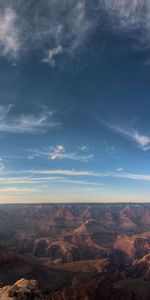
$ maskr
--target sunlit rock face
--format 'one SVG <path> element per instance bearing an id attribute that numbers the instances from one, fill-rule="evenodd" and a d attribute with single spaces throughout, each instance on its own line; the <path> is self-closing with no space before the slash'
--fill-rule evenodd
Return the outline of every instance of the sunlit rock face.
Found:
<path id="1" fill-rule="evenodd" d="M 30 280 L 22 279 L 18 281 L 13 285 L 11 286 L 6 286 L 0 289 L 0 299 L 7 300 L 30 300 L 28 299 L 38 300 L 42 299 L 39 292 L 38 287 L 36 280 Z"/>

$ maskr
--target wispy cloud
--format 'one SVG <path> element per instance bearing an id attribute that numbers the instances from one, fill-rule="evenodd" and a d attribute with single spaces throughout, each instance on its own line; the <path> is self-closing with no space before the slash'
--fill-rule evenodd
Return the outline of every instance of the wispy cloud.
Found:
<path id="1" fill-rule="evenodd" d="M 57 145 L 55 146 L 51 146 L 47 148 L 44 150 L 33 150 L 31 154 L 27 157 L 31 160 L 35 158 L 41 157 L 45 157 L 51 160 L 60 160 L 64 159 L 77 161 L 81 161 L 86 163 L 93 159 L 94 157 L 94 155 L 90 153 L 83 153 L 86 152 L 82 150 L 77 148 L 77 150 L 75 151 L 67 151 L 63 145 Z M 29 152 L 31 152 L 30 150 Z"/>
<path id="2" fill-rule="evenodd" d="M 95 26 L 95 18 L 91 18 L 88 12 L 88 3 L 84 0 L 73 0 L 68 3 L 64 0 L 58 1 L 47 1 L 35 6 L 30 2 L 14 0 L 9 6 L 7 1 L 2 0 L 0 4 L 1 13 L 0 18 L 0 39 L 2 47 L 1 54 L 13 59 L 17 59 L 26 51 L 31 51 L 34 49 L 43 49 L 43 57 L 42 61 L 54 67 L 56 59 L 61 53 L 65 51 L 66 55 L 72 55 L 78 48 L 82 47 L 86 39 Z"/>
<path id="3" fill-rule="evenodd" d="M 99 2 L 102 6 L 108 13 L 111 18 L 117 18 L 118 21 L 123 28 L 127 28 L 131 29 L 131 27 L 133 28 L 136 26 L 140 25 L 142 21 L 145 22 L 147 21 L 145 19 L 144 21 L 144 16 L 147 17 L 149 9 L 150 9 L 148 0 L 144 1 L 136 0 L 131 1 L 125 0 L 126 1 L 116 0 L 100 0 Z M 147 7 L 147 12 L 146 10 Z"/>
<path id="4" fill-rule="evenodd" d="M 112 177 L 119 178 L 125 178 L 133 180 L 144 181 L 150 181 L 150 175 L 148 174 L 139 174 L 133 173 L 123 172 L 113 173 L 114 172 L 110 173 L 111 178 Z"/>
<path id="5" fill-rule="evenodd" d="M 55 177 L 54 176 L 48 177 L 34 177 L 28 176 L 24 177 L 22 176 L 14 177 L 10 177 L 6 176 L 8 177 L 0 177 L 0 184 L 6 184 L 4 185 L 13 184 L 20 184 L 18 185 L 27 184 L 37 184 L 47 182 L 53 181 L 61 179 L 63 179 L 63 177 L 57 177 L 59 176 Z"/>
<path id="6" fill-rule="evenodd" d="M 92 159 L 94 158 L 93 154 L 81 154 L 75 151 L 76 152 L 67 152 L 64 147 L 65 146 L 59 145 L 55 147 L 50 147 L 49 151 L 50 149 L 49 157 L 51 160 L 60 159 L 67 159 L 80 161 L 87 162 Z"/>
<path id="7" fill-rule="evenodd" d="M 133 173 L 123 171 L 123 168 L 120 168 L 116 170 L 118 171 L 108 171 L 100 172 L 96 171 L 70 170 L 23 170 L 18 172 L 21 173 L 27 173 L 37 175 L 55 175 L 77 177 L 89 177 L 110 178 L 124 178 L 128 179 L 133 180 L 150 181 L 150 176 L 149 174 L 145 174 Z"/>
<path id="8" fill-rule="evenodd" d="M 52 175 L 50 174 L 57 175 L 78 176 L 99 176 L 94 174 L 96 174 L 96 173 L 92 171 L 85 171 L 69 170 L 60 170 L 56 169 L 58 170 L 29 170 L 19 171 L 20 173 L 22 172 L 34 174 L 43 174 Z M 98 174 L 100 174 L 99 172 Z"/>
<path id="9" fill-rule="evenodd" d="M 80 146 L 79 145 L 79 150 L 87 152 L 85 151 L 88 151 L 88 147 L 84 145 Z"/>
<path id="10" fill-rule="evenodd" d="M 117 168 L 118 173 L 119 172 L 122 172 L 124 170 L 122 169 L 124 168 L 121 167 Z"/>
<path id="11" fill-rule="evenodd" d="M 37 49 L 43 50 L 41 60 L 51 66 L 55 66 L 57 58 L 63 53 L 69 57 L 74 55 L 78 50 L 85 47 L 86 41 L 90 39 L 92 33 L 105 27 L 116 34 L 124 32 L 133 37 L 133 43 L 139 43 L 147 47 L 150 47 L 150 5 L 149 0 L 135 0 L 131 1 L 127 0 L 99 0 L 95 2 L 83 0 L 72 0 L 68 3 L 66 0 L 50 1 L 45 1 L 40 4 L 33 5 L 32 1 L 21 1 L 15 0 L 8 4 L 7 0 L 1 0 L 0 7 L 1 11 L 0 18 L 0 31 L 1 55 L 10 58 L 14 60 L 19 58 L 23 53 Z"/>
<path id="12" fill-rule="evenodd" d="M 58 56 L 63 53 L 63 49 L 61 45 L 58 45 L 58 46 L 54 48 L 49 50 L 47 55 L 46 57 L 42 59 L 42 62 L 46 63 L 52 66 L 53 68 L 55 65 L 57 56 Z"/>
<path id="13" fill-rule="evenodd" d="M 0 52 L 2 55 L 7 57 L 11 59 L 17 59 L 19 50 L 20 50 L 21 44 L 19 36 L 19 32 L 17 22 L 17 16 L 16 12 L 13 8 L 9 7 L 6 7 L 3 12 L 1 10 L 0 17 Z"/>
<path id="14" fill-rule="evenodd" d="M 65 179 L 61 179 L 59 180 L 55 180 L 56 182 L 63 183 L 75 184 L 80 185 L 91 185 L 98 186 L 102 186 L 103 184 L 96 182 L 91 182 L 79 180 L 75 180 Z"/>
<path id="15" fill-rule="evenodd" d="M 132 142 L 133 142 L 144 151 L 149 150 L 150 146 L 150 136 L 144 134 L 139 132 L 139 131 L 133 128 L 120 126 L 121 125 L 116 125 L 106 122 L 104 122 L 102 123 L 113 131 L 119 134 L 125 138 L 126 138 Z"/>
<path id="16" fill-rule="evenodd" d="M 109 30 L 111 30 L 115 33 L 125 33 L 131 37 L 132 37 L 133 42 L 137 47 L 138 43 L 140 46 L 149 47 L 150 45 L 150 17 L 149 19 L 150 11 L 150 4 L 149 0 L 143 0 L 145 1 L 137 0 L 132 0 L 134 1 L 127 0 L 121 1 L 123 0 L 99 0 L 99 4 L 102 9 L 102 6 L 104 10 L 107 14 L 107 18 Z"/>
<path id="17" fill-rule="evenodd" d="M 29 194 L 33 192 L 37 192 L 37 189 L 21 188 L 16 187 L 12 186 L 13 187 L 0 187 L 0 194 L 6 194 L 6 195 L 10 193 L 13 194 L 24 194 L 29 193 Z"/>
<path id="18" fill-rule="evenodd" d="M 106 190 L 103 188 L 86 188 L 85 190 L 89 192 L 93 192 L 91 193 L 96 192 L 100 192 Z"/>
<path id="19" fill-rule="evenodd" d="M 31 133 L 44 132 L 48 130 L 48 128 L 51 128 L 56 127 L 60 124 L 54 120 L 54 112 L 43 109 L 43 111 L 38 114 L 33 114 L 27 115 L 23 114 L 17 115 L 12 115 L 12 110 L 13 106 L 11 105 L 6 106 L 2 105 L 0 105 L 0 132 L 19 133 Z"/>
<path id="20" fill-rule="evenodd" d="M 19 189 L 20 190 L 26 189 L 30 185 L 36 186 L 38 192 L 39 190 L 39 184 L 42 189 L 49 189 L 50 185 L 55 183 L 58 184 L 74 184 L 80 186 L 80 185 L 87 186 L 99 186 L 103 187 L 103 185 L 106 185 L 110 182 L 106 180 L 110 178 L 114 180 L 129 180 L 150 182 L 150 174 L 144 174 L 128 172 L 124 171 L 121 167 L 115 171 L 106 171 L 100 172 L 96 171 L 72 170 L 63 170 L 59 169 L 55 170 L 23 170 L 17 171 L 1 172 L 0 182 L 0 186 L 4 187 L 5 186 L 9 188 L 11 184 L 12 185 L 22 186 L 23 188 Z M 101 179 L 103 179 L 102 181 L 101 183 Z M 33 189 L 28 189 L 31 190 Z"/>
<path id="21" fill-rule="evenodd" d="M 75 152 L 71 153 L 67 152 L 69 153 L 51 153 L 49 156 L 51 157 L 49 158 L 53 160 L 58 159 L 64 159 L 73 160 L 77 161 L 88 162 L 94 158 L 94 155 L 93 154 L 85 155 L 81 155 Z"/>
<path id="22" fill-rule="evenodd" d="M 5 168 L 4 164 L 1 162 L 0 163 L 0 172 L 4 170 Z"/>
<path id="23" fill-rule="evenodd" d="M 0 172 L 3 172 L 5 170 L 5 166 L 3 162 L 3 160 L 4 159 L 0 158 Z"/>

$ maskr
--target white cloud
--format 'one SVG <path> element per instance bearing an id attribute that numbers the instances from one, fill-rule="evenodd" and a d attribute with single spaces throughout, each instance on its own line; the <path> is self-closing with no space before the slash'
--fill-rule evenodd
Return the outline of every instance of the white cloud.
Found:
<path id="1" fill-rule="evenodd" d="M 49 50 L 48 53 L 48 54 L 43 60 L 42 58 L 42 62 L 46 63 L 54 67 L 55 65 L 57 56 L 58 56 L 63 53 L 63 49 L 61 45 L 58 45 L 58 46 L 54 48 Z"/>
<path id="2" fill-rule="evenodd" d="M 36 158 L 40 157 L 40 154 L 36 153 L 35 154 L 29 155 L 26 157 L 30 160 L 34 160 L 32 159 Z"/>
<path id="3" fill-rule="evenodd" d="M 31 133 L 44 132 L 48 130 L 48 128 L 51 128 L 56 127 L 60 124 L 53 120 L 53 115 L 54 115 L 53 111 L 49 111 L 45 109 L 39 114 L 35 114 L 26 115 L 22 114 L 18 116 L 19 115 L 12 115 L 12 105 L 5 106 L 1 105 L 0 106 L 0 132 L 19 133 Z"/>
<path id="4" fill-rule="evenodd" d="M 45 182 L 51 182 L 49 181 L 59 180 L 59 177 L 53 177 L 55 176 L 47 177 L 28 177 L 30 176 L 24 177 L 21 176 L 17 177 L 10 177 L 6 176 L 8 177 L 0 177 L 0 184 L 6 184 L 4 185 L 13 184 L 18 184 L 16 185 L 21 184 L 21 185 L 24 184 L 37 184 Z M 63 179 L 62 176 L 61 178 Z"/>
<path id="5" fill-rule="evenodd" d="M 117 170 L 118 172 L 122 172 L 123 170 L 122 166 L 121 168 L 120 166 Z"/>
<path id="6" fill-rule="evenodd" d="M 63 183 L 75 184 L 80 185 L 91 185 L 98 186 L 102 186 L 103 184 L 95 182 L 91 182 L 78 180 L 73 180 L 65 179 L 61 179 L 59 180 L 55 180 L 56 182 Z"/>
<path id="7" fill-rule="evenodd" d="M 21 45 L 19 37 L 19 32 L 17 24 L 17 15 L 14 9 L 10 7 L 5 7 L 3 14 L 1 11 L 0 16 L 0 49 L 1 53 L 3 56 L 7 56 L 9 58 L 15 59 L 18 57 L 18 53 L 20 49 Z"/>
<path id="8" fill-rule="evenodd" d="M 0 172 L 5 170 L 5 166 L 4 166 L 3 162 L 0 162 Z"/>
<path id="9" fill-rule="evenodd" d="M 58 175 L 78 177 L 91 177 L 110 178 L 108 177 L 115 178 L 125 178 L 131 180 L 137 180 L 146 181 L 150 181 L 150 175 L 148 174 L 144 174 L 132 173 L 124 172 L 122 168 L 119 168 L 116 172 L 108 171 L 103 172 L 89 171 L 85 171 L 79 170 L 81 171 L 73 170 L 23 170 L 18 172 L 23 173 L 28 173 L 34 175 L 38 174 L 43 175 Z"/>
<path id="10" fill-rule="evenodd" d="M 56 145 L 55 149 L 59 151 L 64 152 L 65 150 L 64 146 L 62 145 Z"/>
<path id="11" fill-rule="evenodd" d="M 68 2 L 65 0 L 52 1 L 50 0 L 42 2 L 42 4 L 37 4 L 34 8 L 31 2 L 15 0 L 11 2 L 11 6 L 8 6 L 8 2 L 4 0 L 1 0 L 0 7 L 1 11 L 0 20 L 0 39 L 2 46 L 1 54 L 13 59 L 18 59 L 24 52 L 41 49 L 43 53 L 43 57 L 42 61 L 52 66 L 55 66 L 56 60 L 59 55 L 65 52 L 65 55 L 73 55 L 75 51 L 82 48 L 86 40 L 90 34 L 94 29 L 96 25 L 96 17 L 92 18 L 91 17 L 88 11 L 89 3 L 85 0 L 72 0 Z"/>
<path id="12" fill-rule="evenodd" d="M 104 122 L 104 126 L 105 125 L 112 130 L 117 133 L 133 142 L 144 151 L 149 150 L 150 144 L 150 136 L 143 134 L 139 133 L 136 129 L 128 127 L 124 127 L 119 125 L 114 125 L 107 122 Z"/>
<path id="13" fill-rule="evenodd" d="M 51 66 L 55 66 L 57 58 L 63 53 L 66 55 L 71 56 L 86 45 L 86 41 L 90 38 L 92 33 L 106 26 L 107 30 L 117 33 L 125 32 L 133 37 L 133 43 L 144 43 L 144 46 L 150 46 L 150 4 L 149 0 L 99 0 L 95 2 L 83 0 L 74 0 L 68 1 L 64 0 L 50 1 L 52 0 L 45 1 L 33 7 L 32 1 L 18 0 L 11 1 L 11 5 L 7 5 L 10 1 L 1 0 L 0 7 L 0 33 L 1 55 L 13 59 L 18 59 L 23 53 L 34 50 L 42 50 L 42 61 L 49 64 Z"/>
<path id="14" fill-rule="evenodd" d="M 91 192 L 105 191 L 104 190 L 104 188 L 87 188 L 86 191 Z"/>
<path id="15" fill-rule="evenodd" d="M 86 41 L 90 39 L 92 33 L 105 27 L 116 34 L 124 32 L 128 35 L 132 37 L 133 43 L 137 44 L 138 43 L 147 47 L 150 47 L 150 4 L 149 0 L 99 0 L 97 1 L 75 0 L 68 1 L 64 0 L 50 1 L 52 0 L 43 1 L 42 4 L 38 4 L 33 7 L 32 1 L 18 0 L 11 1 L 11 5 L 7 5 L 10 1 L 1 0 L 0 7 L 0 33 L 1 55 L 13 59 L 17 59 L 25 52 L 42 49 L 42 61 L 54 67 L 57 59 L 63 52 L 66 55 L 71 56 L 86 45 Z"/>
<path id="16" fill-rule="evenodd" d="M 88 147 L 84 145 L 82 146 L 81 147 L 80 145 L 79 150 L 84 151 L 88 151 Z"/>
<path id="17" fill-rule="evenodd" d="M 30 160 L 34 159 L 34 155 L 30 155 L 26 157 L 29 159 Z"/>
<path id="18" fill-rule="evenodd" d="M 54 13 L 56 6 L 54 2 L 54 5 L 47 3 L 46 7 L 43 3 L 43 6 L 37 5 L 32 12 L 32 4 L 26 3 L 26 1 L 22 1 L 22 5 L 16 0 L 8 6 L 7 2 L 2 0 L 0 4 L 0 8 L 1 12 L 0 15 L 0 53 L 1 55 L 13 60 L 13 61 L 19 58 L 23 51 L 29 51 L 35 48 L 39 48 L 44 47 L 45 41 L 50 45 L 47 57 L 43 61 L 48 63 L 54 66 L 55 62 L 55 57 L 63 51 L 63 46 L 56 43 L 60 40 L 60 36 L 62 24 L 59 24 L 60 18 L 59 14 Z M 45 14 L 41 14 L 41 10 L 45 10 Z M 51 15 L 54 14 L 54 16 Z"/>
<path id="19" fill-rule="evenodd" d="M 3 172 L 0 174 L 4 176 L 0 178 L 0 184 L 6 185 L 13 184 L 21 185 L 28 184 L 32 184 L 36 185 L 40 183 L 44 184 L 45 183 L 47 184 L 52 182 L 61 183 L 79 184 L 84 185 L 94 185 L 101 186 L 105 183 L 106 185 L 107 181 L 103 182 L 102 183 L 98 181 L 96 182 L 91 180 L 91 178 L 97 178 L 97 179 L 101 178 L 105 179 L 109 178 L 118 179 L 125 179 L 139 181 L 150 181 L 150 174 L 145 174 L 126 172 L 121 168 L 117 168 L 116 172 L 108 171 L 102 172 L 78 170 L 57 170 L 59 169 L 53 170 L 38 170 L 32 169 L 34 170 L 26 170 Z M 90 178 L 90 181 L 82 180 L 76 180 L 77 177 Z M 12 177 L 7 176 L 13 173 Z M 24 174 L 28 174 L 27 176 Z M 13 176 L 17 175 L 17 177 Z M 36 175 L 40 175 L 40 177 L 38 176 Z"/>
<path id="20" fill-rule="evenodd" d="M 49 174 L 58 175 L 63 175 L 67 176 L 65 175 L 74 176 L 98 176 L 97 174 L 92 171 L 84 171 L 68 170 L 28 170 L 26 171 L 19 171 L 22 172 L 36 174 L 44 174 L 51 175 Z"/>
<path id="21" fill-rule="evenodd" d="M 51 160 L 60 159 L 66 158 L 65 157 L 65 149 L 63 145 L 57 145 L 54 147 L 49 147 L 50 153 L 49 152 L 48 156 Z"/>
<path id="22" fill-rule="evenodd" d="M 2 157 L 0 157 L 0 173 L 3 173 L 5 171 L 5 167 Z"/>
<path id="23" fill-rule="evenodd" d="M 113 146 L 107 146 L 105 150 L 108 154 L 113 155 L 116 153 L 115 147 Z"/>
<path id="24" fill-rule="evenodd" d="M 69 53 L 73 53 L 73 52 L 84 44 L 86 39 L 88 38 L 90 34 L 95 28 L 98 25 L 96 16 L 93 18 L 90 17 L 89 10 L 92 6 L 89 8 L 86 0 L 80 0 L 76 1 L 71 1 L 73 2 L 73 6 L 71 9 L 71 15 L 68 11 L 68 27 L 70 27 L 69 40 L 71 40 L 70 47 L 68 47 L 68 51 Z"/>
<path id="25" fill-rule="evenodd" d="M 57 57 L 63 53 L 66 55 L 73 56 L 75 52 L 83 47 L 87 39 L 91 33 L 95 28 L 97 23 L 96 18 L 91 18 L 88 13 L 88 4 L 86 0 L 73 0 L 68 3 L 64 0 L 56 2 L 57 4 L 53 2 L 49 2 L 49 9 L 53 12 L 53 16 L 51 14 L 51 22 L 50 20 L 50 16 L 47 22 L 47 26 L 54 29 L 47 31 L 47 37 L 53 39 L 54 43 L 54 47 L 50 47 L 48 54 L 42 61 L 54 67 L 56 62 Z M 56 8 L 57 5 L 57 10 Z"/>
<path id="26" fill-rule="evenodd" d="M 121 178 L 125 178 L 133 180 L 148 181 L 150 181 L 150 175 L 146 174 L 141 174 L 131 173 L 121 172 L 119 173 L 113 173 L 109 175 L 112 177 Z"/>
<path id="27" fill-rule="evenodd" d="M 141 147 L 148 146 L 150 142 L 150 137 L 139 133 L 140 132 L 134 131 L 133 130 L 132 136 L 133 138 Z"/>
<path id="28" fill-rule="evenodd" d="M 74 151 L 74 152 L 66 150 L 64 146 L 62 145 L 55 145 L 57 146 L 53 146 L 49 147 L 45 150 L 44 151 L 40 150 L 35 150 L 31 152 L 34 152 L 27 157 L 30 159 L 32 159 L 38 157 L 36 156 L 45 157 L 51 160 L 67 159 L 68 160 L 81 161 L 85 163 L 87 163 L 94 158 L 94 156 L 93 154 L 81 153 L 81 151 L 77 151 L 79 150 L 78 147 L 76 151 Z"/>
<path id="29" fill-rule="evenodd" d="M 2 121 L 6 118 L 8 114 L 11 110 L 13 106 L 12 104 L 7 105 L 9 106 L 0 105 L 0 121 Z"/>
<path id="30" fill-rule="evenodd" d="M 15 186 L 11 187 L 0 187 L 0 194 L 6 194 L 6 195 L 10 193 L 13 194 L 24 194 L 29 193 L 29 194 L 33 192 L 37 192 L 37 191 L 36 189 L 22 188 L 14 187 Z"/>
<path id="31" fill-rule="evenodd" d="M 87 162 L 92 159 L 93 159 L 94 155 L 93 157 L 93 154 L 85 155 L 80 155 L 75 152 L 73 153 L 65 152 L 67 153 L 61 152 L 53 152 L 49 154 L 49 158 L 52 160 L 61 159 L 65 159 L 78 161 Z"/>
<path id="32" fill-rule="evenodd" d="M 149 0 L 135 0 L 129 1 L 131 0 L 99 0 L 100 5 L 107 13 L 111 21 L 111 25 L 114 30 L 118 32 L 124 30 L 125 32 L 134 30 L 141 28 L 143 29 L 142 35 L 143 33 L 143 38 L 146 38 L 147 34 L 149 35 L 150 31 L 150 4 Z"/>

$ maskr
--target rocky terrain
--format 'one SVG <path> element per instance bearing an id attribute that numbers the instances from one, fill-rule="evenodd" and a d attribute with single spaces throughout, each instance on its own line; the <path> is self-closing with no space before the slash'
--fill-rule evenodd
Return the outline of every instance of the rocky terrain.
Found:
<path id="1" fill-rule="evenodd" d="M 0 299 L 36 299 L 65 300 L 78 299 L 82 300 L 103 299 L 123 300 L 130 299 L 135 300 L 141 299 L 145 300 L 150 299 L 150 204 L 80 204 L 46 204 L 42 205 L 0 205 Z"/>
<path id="2" fill-rule="evenodd" d="M 35 280 L 31 280 L 21 279 L 14 284 L 15 285 L 10 286 L 6 286 L 2 288 L 0 288 L 0 299 L 7 300 L 20 299 L 24 300 L 31 299 L 39 300 L 42 299 L 41 294 L 40 296 L 40 291 L 38 290 L 38 286 L 36 281 Z"/>

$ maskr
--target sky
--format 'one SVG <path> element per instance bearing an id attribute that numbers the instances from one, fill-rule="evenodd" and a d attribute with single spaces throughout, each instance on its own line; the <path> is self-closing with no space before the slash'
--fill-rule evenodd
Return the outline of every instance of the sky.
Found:
<path id="1" fill-rule="evenodd" d="M 150 0 L 144 0 L 17 0 L 0 0 L 0 203 L 87 202 L 150 202 Z"/>

